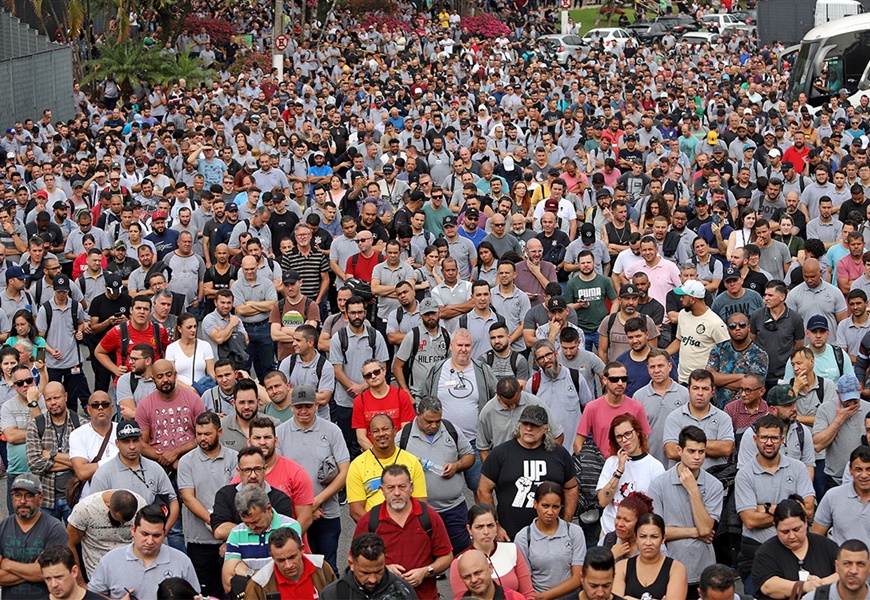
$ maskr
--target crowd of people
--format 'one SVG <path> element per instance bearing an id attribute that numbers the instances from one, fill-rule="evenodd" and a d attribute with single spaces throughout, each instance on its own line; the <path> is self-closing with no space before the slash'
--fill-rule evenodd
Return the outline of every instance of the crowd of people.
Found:
<path id="1" fill-rule="evenodd" d="M 285 53 L 284 77 L 255 64 L 237 76 L 229 68 L 245 49 L 211 44 L 207 30 L 167 43 L 163 51 L 200 56 L 217 70 L 213 84 L 142 85 L 125 91 L 109 77 L 94 92 L 74 88 L 75 118 L 56 122 L 48 109 L 38 119 L 4 124 L 0 225 L 0 456 L 7 478 L 9 517 L 0 523 L 0 587 L 4 598 L 215 598 L 436 599 L 441 588 L 455 598 L 693 600 L 809 598 L 870 598 L 870 528 L 864 518 L 870 494 L 870 319 L 868 102 L 850 106 L 846 90 L 786 102 L 787 72 L 774 69 L 780 45 L 759 47 L 752 37 L 724 35 L 714 44 L 690 45 L 669 35 L 654 45 L 595 46 L 561 68 L 537 44 L 557 15 L 550 7 L 491 5 L 507 26 L 495 39 L 475 35 L 449 7 L 424 13 L 400 3 L 397 17 L 364 24 L 339 10 L 318 30 L 300 27 Z M 266 5 L 230 12 L 257 50 L 272 47 Z M 342 516 L 356 523 L 350 548 L 341 544 Z M 150 38 L 160 36 L 155 20 L 136 22 Z"/>

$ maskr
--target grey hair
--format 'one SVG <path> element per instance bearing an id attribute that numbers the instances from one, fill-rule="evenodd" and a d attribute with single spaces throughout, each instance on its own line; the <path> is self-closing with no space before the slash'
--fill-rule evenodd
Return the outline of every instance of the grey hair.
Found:
<path id="1" fill-rule="evenodd" d="M 174 298 L 172 292 L 167 289 L 164 289 L 154 294 L 152 301 L 152 305 L 158 298 L 168 298 L 171 300 Z"/>
<path id="2" fill-rule="evenodd" d="M 19 337 L 14 345 L 16 348 L 21 347 L 22 351 L 26 354 L 32 354 L 34 346 L 32 342 L 26 338 L 21 338 Z"/>
<path id="3" fill-rule="evenodd" d="M 686 262 L 680 265 L 680 272 L 682 272 L 686 270 L 693 270 L 697 271 L 697 266 L 692 262 Z"/>
<path id="4" fill-rule="evenodd" d="M 545 451 L 550 452 L 554 451 L 557 444 L 556 443 L 550 427 L 546 425 L 546 429 L 542 440 Z M 520 436 L 520 431 L 521 423 L 518 423 L 513 429 L 511 433 L 510 439 L 518 439 Z"/>
<path id="5" fill-rule="evenodd" d="M 416 407 L 417 415 L 423 415 L 426 411 L 434 414 L 441 414 L 443 411 L 442 402 L 435 396 L 425 396 L 419 400 Z"/>
<path id="6" fill-rule="evenodd" d="M 253 484 L 249 484 L 242 487 L 236 496 L 235 501 L 235 507 L 238 513 L 242 516 L 247 516 L 255 507 L 265 511 L 270 505 L 270 500 L 265 490 Z"/>
<path id="7" fill-rule="evenodd" d="M 465 328 L 457 328 L 453 334 L 452 339 L 455 339 L 461 337 L 466 337 L 473 340 L 473 336 L 469 330 Z"/>
<path id="8" fill-rule="evenodd" d="M 361 372 L 367 365 L 372 364 L 377 364 L 380 368 L 381 364 L 382 363 L 378 360 L 374 358 L 370 358 L 370 359 L 365 360 L 363 364 L 362 363 Z"/>
<path id="9" fill-rule="evenodd" d="M 546 339 L 536 340 L 531 349 L 530 356 L 530 361 L 535 361 L 536 357 L 536 353 L 539 349 L 543 348 L 547 348 L 554 352 L 556 351 L 555 346 L 550 340 Z"/>
<path id="10" fill-rule="evenodd" d="M 269 209 L 265 206 L 262 206 L 257 209 L 253 212 L 256 216 L 261 217 L 265 216 L 270 213 Z"/>

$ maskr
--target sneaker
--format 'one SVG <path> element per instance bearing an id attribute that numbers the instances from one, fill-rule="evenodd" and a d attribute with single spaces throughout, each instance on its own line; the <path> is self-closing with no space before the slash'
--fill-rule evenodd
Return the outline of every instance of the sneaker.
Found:
<path id="1" fill-rule="evenodd" d="M 346 505 L 348 501 L 347 502 L 347 497 L 346 488 L 342 488 L 338 493 L 338 500 L 340 505 Z"/>

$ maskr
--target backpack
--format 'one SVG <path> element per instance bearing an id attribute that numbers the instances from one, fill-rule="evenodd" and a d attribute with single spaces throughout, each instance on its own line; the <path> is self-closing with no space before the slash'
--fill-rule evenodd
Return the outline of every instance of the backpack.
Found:
<path id="1" fill-rule="evenodd" d="M 361 298 L 364 302 L 368 302 L 374 299 L 374 295 L 371 290 L 371 285 L 370 283 L 356 277 L 352 277 L 344 281 L 346 287 L 350 290 L 352 294 Z"/>
<path id="2" fill-rule="evenodd" d="M 340 345 L 343 357 L 346 361 L 346 354 L 349 344 L 349 335 L 345 326 L 339 330 L 338 333 Z M 376 350 L 377 332 L 373 327 L 366 325 L 366 328 L 368 336 L 368 340 L 371 352 L 371 358 L 375 359 Z"/>
<path id="3" fill-rule="evenodd" d="M 515 376 L 516 375 L 518 358 L 519 353 L 515 351 L 511 351 L 510 358 L 509 356 L 511 370 Z M 491 367 L 493 366 L 496 356 L 493 350 L 490 350 L 483 355 L 483 361 Z"/>
<path id="4" fill-rule="evenodd" d="M 593 509 L 599 509 L 596 490 L 598 481 L 605 462 L 604 458 L 591 436 L 585 439 L 584 444 L 580 451 L 573 455 L 573 459 L 576 473 L 575 477 L 579 488 L 577 511 L 578 515 Z"/>
<path id="5" fill-rule="evenodd" d="M 422 511 L 418 518 L 419 518 L 420 523 L 427 535 L 431 537 L 432 533 L 432 526 L 430 516 L 428 512 L 428 507 L 426 502 L 419 501 Z M 376 533 L 379 522 L 380 511 L 381 503 L 371 508 L 369 513 L 368 526 L 369 533 Z"/>
<path id="6" fill-rule="evenodd" d="M 315 370 L 318 381 L 321 379 L 324 366 L 327 360 L 323 354 L 318 353 L 318 358 Z M 294 354 L 290 356 L 290 360 L 288 368 L 288 375 L 292 375 L 293 372 L 298 361 L 298 355 L 294 353 Z"/>
<path id="7" fill-rule="evenodd" d="M 121 345 L 120 350 L 122 360 L 125 360 L 128 355 L 130 341 L 129 326 L 127 321 L 120 324 L 120 329 Z M 163 357 L 164 351 L 160 334 L 160 330 L 158 325 L 152 321 L 151 323 L 154 333 L 157 353 L 158 357 Z M 131 380 L 131 386 L 134 384 Z M 132 391 L 136 391 L 134 387 Z"/>
<path id="8" fill-rule="evenodd" d="M 842 348 L 838 346 L 832 346 L 835 360 L 839 371 L 839 375 L 841 378 L 844 374 L 844 352 Z"/>
<path id="9" fill-rule="evenodd" d="M 468 325 L 468 312 L 459 317 L 458 323 L 460 328 L 467 329 Z M 501 324 L 505 324 L 504 318 L 499 315 L 493 308 L 489 308 L 495 316 L 497 322 Z"/>
<path id="10" fill-rule="evenodd" d="M 40 414 L 34 418 L 37 429 L 39 438 L 42 439 L 46 430 L 47 422 L 44 414 Z M 80 426 L 80 420 L 77 412 L 68 411 L 68 414 L 75 430 Z"/>
<path id="11" fill-rule="evenodd" d="M 831 586 L 835 584 L 829 584 L 818 587 L 815 591 L 814 596 L 814 600 L 829 600 L 830 596 Z"/>
<path id="12" fill-rule="evenodd" d="M 406 450 L 408 442 L 410 438 L 413 421 L 404 426 L 401 431 L 398 447 L 403 450 Z M 458 433 L 454 425 L 449 421 L 445 419 L 442 419 L 442 423 L 458 449 Z"/>
<path id="13" fill-rule="evenodd" d="M 50 304 L 50 301 L 46 301 L 42 306 L 46 314 L 46 337 L 49 331 L 53 317 L 53 310 Z M 71 315 L 74 332 L 77 328 L 79 323 L 76 303 L 72 303 L 70 299 L 71 307 Z"/>
<path id="14" fill-rule="evenodd" d="M 817 408 L 823 403 L 824 399 L 824 386 L 825 378 L 817 376 L 818 385 L 816 389 L 816 393 L 818 402 L 817 404 Z M 798 432 L 799 438 L 804 435 L 802 429 Z M 790 385 L 793 386 L 794 384 L 795 378 L 790 379 Z M 803 448 L 803 445 L 800 446 Z"/>
<path id="15" fill-rule="evenodd" d="M 412 343 L 411 352 L 407 360 L 403 366 L 403 373 L 407 385 L 410 386 L 413 378 L 413 364 L 418 351 L 421 337 L 421 330 L 419 326 L 413 328 L 409 333 L 412 337 Z M 445 348 L 449 348 L 450 342 L 450 337 L 448 331 L 443 327 L 441 327 L 441 334 L 444 338 L 445 342 Z"/>
<path id="16" fill-rule="evenodd" d="M 578 370 L 573 368 L 567 367 L 572 381 L 579 396 L 580 385 L 579 384 L 580 374 Z M 537 371 L 532 377 L 532 385 L 531 389 L 532 393 L 536 395 L 540 386 L 542 376 L 541 375 L 541 371 Z"/>

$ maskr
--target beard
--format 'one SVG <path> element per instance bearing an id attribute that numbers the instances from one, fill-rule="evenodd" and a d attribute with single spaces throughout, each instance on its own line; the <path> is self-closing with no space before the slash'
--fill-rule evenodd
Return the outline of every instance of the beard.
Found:
<path id="1" fill-rule="evenodd" d="M 543 371 L 549 378 L 554 379 L 558 376 L 559 368 L 557 364 L 554 364 L 552 367 L 544 368 Z"/>

